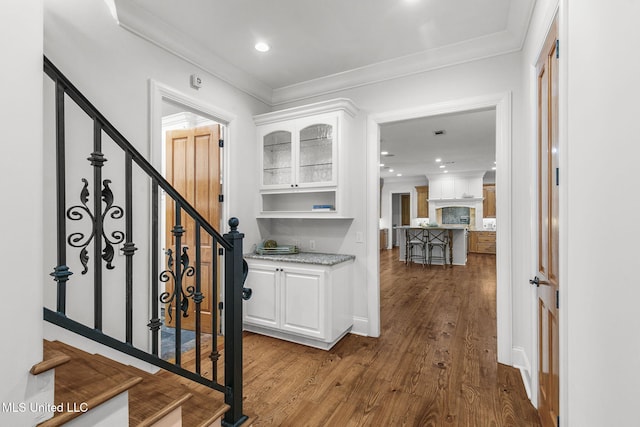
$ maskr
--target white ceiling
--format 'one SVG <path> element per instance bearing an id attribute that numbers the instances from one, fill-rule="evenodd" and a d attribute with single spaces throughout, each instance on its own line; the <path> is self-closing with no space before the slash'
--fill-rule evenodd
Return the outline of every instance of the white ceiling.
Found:
<path id="1" fill-rule="evenodd" d="M 384 178 L 395 177 L 401 172 L 403 178 L 410 176 L 424 176 L 431 177 L 436 174 L 442 174 L 445 169 L 451 174 L 468 172 L 487 171 L 492 175 L 492 169 L 495 165 L 496 115 L 495 109 L 490 109 L 421 118 L 384 124 L 380 126 L 381 144 L 381 151 L 387 151 L 394 156 L 381 156 L 380 161 L 385 164 L 380 169 L 380 176 Z M 434 131 L 445 130 L 444 135 L 435 135 Z M 438 164 L 437 157 L 442 160 Z M 443 163 L 446 167 L 440 168 Z"/>
<path id="2" fill-rule="evenodd" d="M 270 105 L 277 105 L 432 69 L 521 50 L 535 0 L 213 0 L 105 0 L 121 26 L 209 72 Z M 381 147 L 395 155 L 380 160 L 395 169 L 393 173 L 381 167 L 381 177 L 423 175 L 443 172 L 434 161 L 437 156 L 442 158 L 450 172 L 488 170 L 490 174 L 495 158 L 495 111 L 481 111 L 384 124 L 381 129 Z M 269 52 L 261 53 L 253 49 L 256 41 L 264 41 L 272 45 Z M 437 129 L 446 129 L 445 136 L 435 137 L 432 132 Z"/>
<path id="3" fill-rule="evenodd" d="M 232 0 L 106 0 L 120 25 L 195 64 L 269 104 L 274 105 L 453 64 L 515 51 L 522 46 L 535 0 Z M 259 39 L 272 45 L 268 53 L 257 52 L 253 46 Z"/>

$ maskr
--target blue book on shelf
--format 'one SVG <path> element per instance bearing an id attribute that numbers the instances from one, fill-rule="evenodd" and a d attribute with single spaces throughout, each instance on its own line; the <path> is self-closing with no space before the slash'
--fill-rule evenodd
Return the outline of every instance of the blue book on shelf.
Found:
<path id="1" fill-rule="evenodd" d="M 333 210 L 333 205 L 313 205 L 312 210 Z"/>

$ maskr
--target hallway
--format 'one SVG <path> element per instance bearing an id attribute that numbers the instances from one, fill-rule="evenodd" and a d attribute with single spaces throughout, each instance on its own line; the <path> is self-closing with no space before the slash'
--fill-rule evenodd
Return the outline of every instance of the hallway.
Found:
<path id="1" fill-rule="evenodd" d="M 328 352 L 249 333 L 245 333 L 244 348 L 245 372 L 244 377 L 245 413 L 259 417 L 254 426 L 441 426 L 539 426 L 537 413 L 528 400 L 518 370 L 496 363 L 495 256 L 470 254 L 468 265 L 444 269 L 438 267 L 426 268 L 416 265 L 406 266 L 398 260 L 397 250 L 381 251 L 381 305 L 382 333 L 379 339 L 349 335 Z"/>

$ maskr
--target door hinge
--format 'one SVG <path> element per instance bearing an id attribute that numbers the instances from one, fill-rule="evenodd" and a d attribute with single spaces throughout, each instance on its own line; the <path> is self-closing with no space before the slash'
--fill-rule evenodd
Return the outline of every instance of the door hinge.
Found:
<path id="1" fill-rule="evenodd" d="M 219 248 L 218 251 L 218 255 L 222 256 L 223 254 L 224 256 L 224 248 Z"/>
<path id="2" fill-rule="evenodd" d="M 555 426 L 560 427 L 560 418 L 558 414 L 557 417 L 557 425 Z"/>
<path id="3" fill-rule="evenodd" d="M 224 302 L 220 301 L 218 304 L 218 310 L 222 311 L 224 308 Z"/>
<path id="4" fill-rule="evenodd" d="M 556 309 L 559 309 L 559 290 L 556 290 Z"/>
<path id="5" fill-rule="evenodd" d="M 559 59 L 559 39 L 557 39 L 556 42 L 556 59 Z"/>
<path id="6" fill-rule="evenodd" d="M 218 197 L 218 201 L 222 203 L 223 201 L 224 203 L 224 197 L 221 193 Z"/>
<path id="7" fill-rule="evenodd" d="M 557 166 L 555 172 L 556 178 L 556 186 L 559 186 L 559 169 Z"/>
<path id="8" fill-rule="evenodd" d="M 223 139 L 219 139 L 219 147 L 222 148 L 224 147 L 224 141 Z"/>

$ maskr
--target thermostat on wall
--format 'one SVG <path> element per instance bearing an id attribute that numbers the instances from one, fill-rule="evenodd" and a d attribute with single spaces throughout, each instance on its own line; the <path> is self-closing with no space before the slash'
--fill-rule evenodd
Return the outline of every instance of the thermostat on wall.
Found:
<path id="1" fill-rule="evenodd" d="M 203 84 L 201 77 L 195 74 L 192 74 L 190 77 L 190 81 L 191 87 L 195 89 L 200 89 L 198 88 L 202 87 L 202 82 Z"/>

